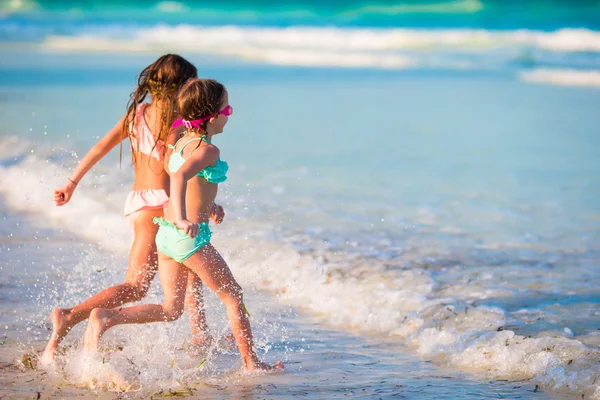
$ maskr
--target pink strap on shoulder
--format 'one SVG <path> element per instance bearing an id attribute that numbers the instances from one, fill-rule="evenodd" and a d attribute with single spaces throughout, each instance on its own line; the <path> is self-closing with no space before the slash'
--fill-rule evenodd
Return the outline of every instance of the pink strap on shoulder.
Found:
<path id="1" fill-rule="evenodd" d="M 183 125 L 188 129 L 192 129 L 190 128 L 195 127 L 199 129 L 203 129 L 202 128 L 199 122 L 202 122 L 202 120 L 195 120 L 189 121 L 182 118 L 179 118 L 173 122 L 172 127 L 175 128 L 179 126 Z"/>

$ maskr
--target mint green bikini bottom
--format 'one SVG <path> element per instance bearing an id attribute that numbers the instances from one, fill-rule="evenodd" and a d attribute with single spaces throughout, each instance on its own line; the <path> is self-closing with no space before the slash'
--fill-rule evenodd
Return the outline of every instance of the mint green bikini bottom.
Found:
<path id="1" fill-rule="evenodd" d="M 192 238 L 177 227 L 171 222 L 159 217 L 154 217 L 153 222 L 160 226 L 155 239 L 158 251 L 178 262 L 183 262 L 204 246 L 209 243 L 212 235 L 209 226 L 206 222 L 199 224 L 199 228 L 198 235 Z"/>

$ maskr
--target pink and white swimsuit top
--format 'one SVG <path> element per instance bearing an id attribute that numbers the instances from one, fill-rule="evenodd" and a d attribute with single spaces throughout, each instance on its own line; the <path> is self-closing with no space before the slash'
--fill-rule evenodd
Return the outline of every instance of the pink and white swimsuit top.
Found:
<path id="1" fill-rule="evenodd" d="M 156 140 L 145 121 L 144 115 L 146 108 L 151 104 L 143 103 L 138 108 L 138 112 L 135 121 L 135 125 L 131 130 L 132 134 L 130 138 L 133 149 L 154 158 L 160 162 L 164 161 L 163 149 L 165 148 L 162 139 L 155 143 Z"/>

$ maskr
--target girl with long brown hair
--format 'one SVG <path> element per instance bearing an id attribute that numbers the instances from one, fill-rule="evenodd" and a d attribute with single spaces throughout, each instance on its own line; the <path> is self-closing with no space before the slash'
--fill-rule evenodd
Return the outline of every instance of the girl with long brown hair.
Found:
<path id="1" fill-rule="evenodd" d="M 167 144 L 175 138 L 171 126 L 175 118 L 174 101 L 177 90 L 188 80 L 197 77 L 197 68 L 179 55 L 167 54 L 159 58 L 140 73 L 136 90 L 131 95 L 126 113 L 108 133 L 89 150 L 72 173 L 65 184 L 54 191 L 54 200 L 57 206 L 62 206 L 69 202 L 79 182 L 90 169 L 112 149 L 129 137 L 135 175 L 133 187 L 126 200 L 124 212 L 126 220 L 134 231 L 134 240 L 130 251 L 128 268 L 125 281 L 102 291 L 72 308 L 56 308 L 50 313 L 54 331 L 42 357 L 42 362 L 47 363 L 51 362 L 62 339 L 78 323 L 88 318 L 91 311 L 97 307 L 113 308 L 125 303 L 138 301 L 145 297 L 150 284 L 156 273 L 157 257 L 155 238 L 158 228 L 153 222 L 153 218 L 162 216 L 169 197 L 169 176 L 165 168 Z M 189 287 L 187 304 L 195 342 L 211 339 L 207 332 L 201 293 L 201 282 L 194 273 L 189 275 L 188 280 Z M 220 223 L 224 215 L 222 208 L 214 204 L 211 209 L 211 217 L 215 223 Z M 151 103 L 143 102 L 147 97 L 151 98 Z"/>

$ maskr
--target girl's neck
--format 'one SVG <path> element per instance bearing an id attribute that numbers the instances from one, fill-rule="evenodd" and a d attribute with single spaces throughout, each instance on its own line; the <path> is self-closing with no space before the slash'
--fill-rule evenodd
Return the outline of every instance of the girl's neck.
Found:
<path id="1" fill-rule="evenodd" d="M 205 132 L 206 140 L 210 143 L 212 143 L 212 139 L 214 135 L 215 134 L 211 133 Z"/>
<path id="2" fill-rule="evenodd" d="M 214 133 L 209 133 L 205 131 L 193 130 L 191 130 L 187 132 L 187 135 L 194 137 L 199 137 L 197 138 L 205 137 L 207 142 L 211 143 L 212 138 L 214 135 Z"/>

